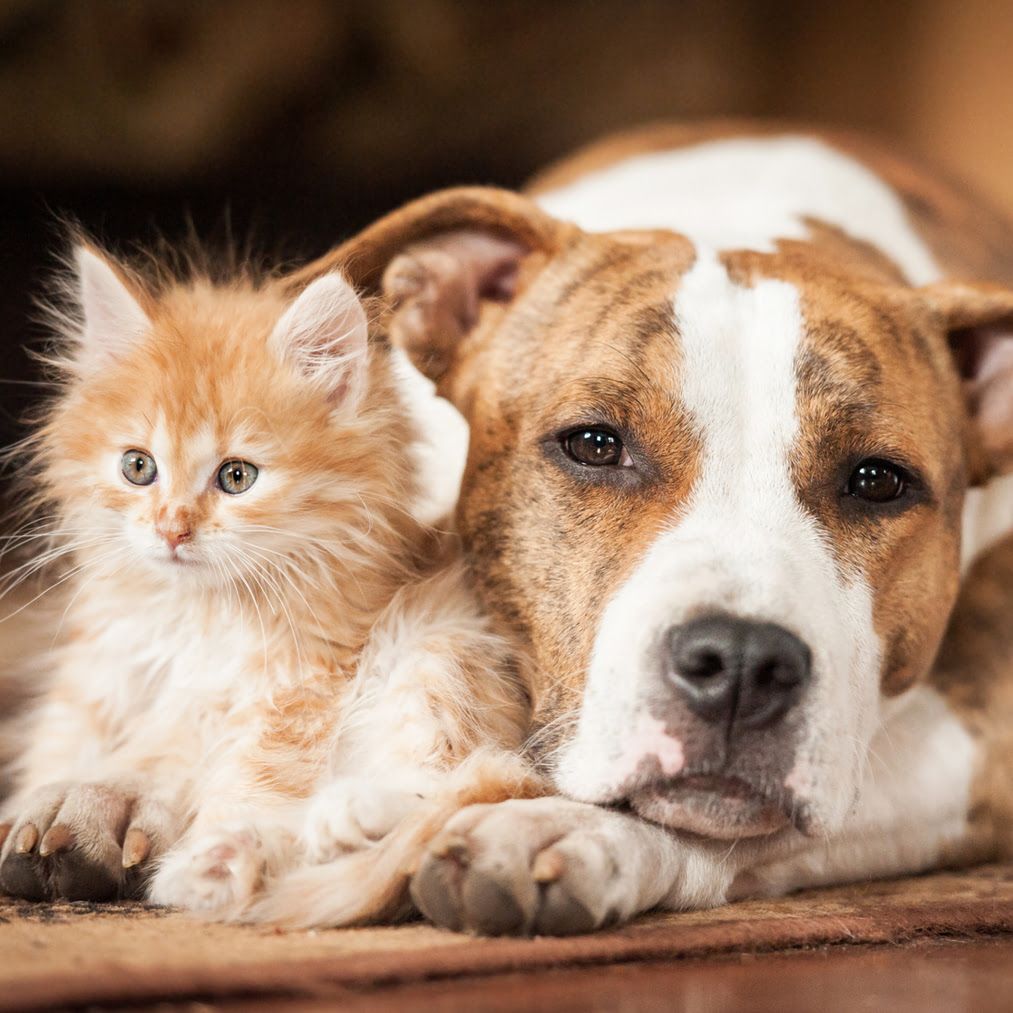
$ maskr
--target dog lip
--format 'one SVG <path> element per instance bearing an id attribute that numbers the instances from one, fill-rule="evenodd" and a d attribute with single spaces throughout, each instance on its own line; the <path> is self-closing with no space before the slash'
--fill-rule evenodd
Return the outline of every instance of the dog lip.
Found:
<path id="1" fill-rule="evenodd" d="M 763 793 L 739 778 L 730 776 L 716 775 L 692 774 L 677 778 L 668 782 L 672 789 L 683 788 L 695 791 L 706 792 L 728 798 L 737 798 L 745 800 L 762 797 Z M 662 784 L 656 784 L 654 788 L 661 788 Z"/>
<path id="2" fill-rule="evenodd" d="M 639 795 L 650 794 L 661 796 L 676 796 L 688 791 L 741 800 L 766 800 L 774 804 L 777 800 L 771 797 L 770 793 L 738 776 L 719 773 L 686 772 L 673 776 L 662 775 L 656 769 L 644 777 L 644 772 L 624 783 L 614 795 L 627 800 Z"/>
<path id="3" fill-rule="evenodd" d="M 718 804 L 725 802 L 735 807 L 752 804 L 772 815 L 777 812 L 786 824 L 791 826 L 798 832 L 809 837 L 812 833 L 806 805 L 800 805 L 790 791 L 772 792 L 731 774 L 713 773 L 695 773 L 690 771 L 673 777 L 657 776 L 642 777 L 624 786 L 621 799 L 615 799 L 612 803 L 640 809 L 639 803 L 651 799 L 676 805 L 693 797 L 709 796 Z"/>

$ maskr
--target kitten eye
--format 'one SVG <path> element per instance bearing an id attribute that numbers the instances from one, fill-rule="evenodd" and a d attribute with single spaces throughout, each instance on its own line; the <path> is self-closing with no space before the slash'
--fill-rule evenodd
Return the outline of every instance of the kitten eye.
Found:
<path id="1" fill-rule="evenodd" d="M 125 478 L 134 485 L 145 486 L 152 484 L 157 476 L 157 468 L 154 459 L 148 454 L 139 450 L 128 450 L 121 459 L 121 471 Z"/>
<path id="2" fill-rule="evenodd" d="M 589 466 L 612 466 L 631 467 L 633 462 L 619 437 L 610 430 L 602 428 L 588 428 L 573 431 L 563 437 L 563 447 L 568 456 L 578 463 Z"/>
<path id="3" fill-rule="evenodd" d="M 886 460 L 871 458 L 859 463 L 850 476 L 846 490 L 850 496 L 876 504 L 886 503 L 899 499 L 906 492 L 907 482 L 904 470 L 898 466 Z"/>
<path id="4" fill-rule="evenodd" d="M 259 471 L 255 465 L 244 461 L 228 461 L 220 467 L 217 478 L 218 486 L 225 492 L 231 495 L 238 495 L 247 491 L 254 483 L 258 477 Z"/>

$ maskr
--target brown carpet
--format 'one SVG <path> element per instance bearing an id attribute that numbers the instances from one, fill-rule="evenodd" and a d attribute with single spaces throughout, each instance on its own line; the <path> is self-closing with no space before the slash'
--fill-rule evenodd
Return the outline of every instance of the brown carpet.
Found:
<path id="1" fill-rule="evenodd" d="M 460 979 L 498 972 L 793 949 L 815 945 L 884 944 L 936 937 L 979 938 L 1013 932 L 1013 866 L 987 866 L 972 870 L 806 893 L 775 902 L 748 902 L 707 912 L 650 916 L 622 929 L 571 939 L 475 939 L 416 924 L 390 928 L 295 932 L 197 923 L 181 915 L 144 907 L 82 904 L 40 905 L 0 901 L 0 1010 L 28 1010 L 48 1007 L 246 998 L 313 997 L 347 986 L 360 991 L 441 979 Z"/>

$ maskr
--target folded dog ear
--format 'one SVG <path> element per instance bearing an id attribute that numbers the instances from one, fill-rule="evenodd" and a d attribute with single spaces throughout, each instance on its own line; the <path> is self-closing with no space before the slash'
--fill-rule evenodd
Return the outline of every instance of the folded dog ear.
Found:
<path id="1" fill-rule="evenodd" d="M 391 308 L 389 335 L 394 344 L 404 349 L 418 368 L 432 379 L 438 380 L 451 366 L 461 339 L 477 324 L 483 301 L 509 302 L 519 290 L 521 265 L 530 254 L 554 252 L 574 229 L 550 217 L 530 200 L 513 192 L 491 188 L 471 187 L 441 191 L 404 206 L 289 280 L 298 286 L 339 264 L 359 290 L 381 293 Z"/>
<path id="2" fill-rule="evenodd" d="M 1013 471 L 1013 290 L 998 285 L 956 282 L 942 282 L 927 286 L 922 290 L 935 312 L 941 316 L 947 329 L 955 361 L 964 381 L 971 417 L 977 433 L 978 452 L 974 477 L 979 483 L 998 473 Z"/>

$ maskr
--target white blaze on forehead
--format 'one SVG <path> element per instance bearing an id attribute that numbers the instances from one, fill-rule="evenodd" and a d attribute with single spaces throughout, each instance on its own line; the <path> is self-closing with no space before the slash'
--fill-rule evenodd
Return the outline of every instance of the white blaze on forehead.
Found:
<path id="1" fill-rule="evenodd" d="M 700 246 L 720 250 L 743 249 L 771 252 L 777 239 L 805 239 L 808 234 L 805 218 L 816 218 L 878 248 L 898 265 L 912 284 L 923 284 L 940 278 L 941 272 L 930 251 L 909 222 L 904 206 L 894 191 L 865 166 L 823 142 L 810 137 L 786 135 L 777 137 L 728 139 L 632 157 L 585 176 L 571 184 L 540 196 L 537 201 L 552 215 L 594 232 L 628 229 L 668 229 L 683 234 Z"/>
<path id="2" fill-rule="evenodd" d="M 799 429 L 795 406 L 795 359 L 803 328 L 797 289 L 782 281 L 765 279 L 748 288 L 734 285 L 714 254 L 701 250 L 693 267 L 683 279 L 674 309 L 682 350 L 682 382 L 681 399 L 703 438 L 703 469 L 695 500 L 720 500 L 724 507 L 743 511 L 748 516 L 791 512 L 796 501 L 789 477 L 789 455 Z"/>
<path id="3" fill-rule="evenodd" d="M 795 364 L 804 331 L 797 289 L 784 282 L 767 278 L 748 288 L 734 284 L 714 253 L 703 251 L 681 282 L 673 307 L 681 342 L 681 402 L 695 423 L 702 446 L 701 472 L 689 500 L 604 610 L 594 648 L 577 735 L 561 753 L 557 781 L 564 792 L 595 802 L 614 797 L 647 714 L 672 703 L 662 673 L 662 646 L 667 630 L 709 610 L 785 626 L 810 646 L 814 661 L 813 678 L 802 705 L 808 714 L 800 750 L 808 773 L 835 772 L 812 788 L 825 796 L 817 807 L 826 823 L 843 817 L 858 777 L 856 743 L 872 735 L 879 678 L 877 639 L 872 625 L 872 595 L 860 577 L 841 574 L 826 533 L 802 505 L 792 481 L 791 456 L 799 434 Z M 654 756 L 655 743 L 643 740 L 642 759 Z"/>

